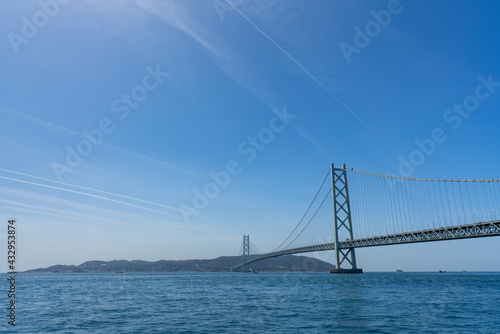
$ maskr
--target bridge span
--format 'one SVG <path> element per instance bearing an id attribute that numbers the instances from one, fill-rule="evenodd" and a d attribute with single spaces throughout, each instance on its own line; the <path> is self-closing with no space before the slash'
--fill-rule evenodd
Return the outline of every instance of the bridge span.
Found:
<path id="1" fill-rule="evenodd" d="M 494 221 L 485 223 L 481 222 L 473 224 L 446 227 L 403 233 L 379 236 L 368 238 L 340 241 L 339 248 L 344 249 L 368 247 L 415 243 L 461 239 L 494 236 L 500 236 L 500 221 Z M 302 253 L 332 250 L 336 250 L 334 242 L 292 248 L 283 250 L 259 255 L 240 264 L 231 268 L 234 270 L 246 265 L 269 258 Z"/>
<path id="2" fill-rule="evenodd" d="M 236 270 L 252 263 L 269 258 L 301 253 L 333 250 L 335 255 L 335 267 L 331 273 L 359 273 L 363 271 L 356 266 L 355 248 L 485 237 L 500 236 L 500 187 L 500 179 L 458 180 L 436 179 L 419 179 L 367 172 L 345 167 L 336 168 L 331 164 L 330 169 L 312 202 L 299 222 L 288 236 L 274 251 L 250 257 L 250 244 L 248 235 L 244 236 L 242 248 L 243 252 L 243 261 L 231 269 Z M 330 209 L 330 222 L 333 226 L 333 238 L 327 238 L 323 235 L 315 237 L 334 241 L 323 243 L 306 241 L 298 245 L 297 239 L 318 220 L 318 213 L 321 207 L 326 207 L 325 202 L 331 193 L 333 210 Z M 358 232 L 362 237 L 354 238 L 353 221 Z M 329 175 L 331 179 L 331 186 L 324 188 Z M 317 199 L 320 204 L 316 210 L 311 210 Z M 381 230 L 394 231 L 393 233 L 380 234 Z M 351 268 L 341 268 L 343 263 L 347 264 Z M 351 181 L 354 185 L 347 183 L 348 173 Z M 310 220 L 305 219 L 307 215 L 311 216 Z M 322 191 L 327 194 L 320 196 Z"/>

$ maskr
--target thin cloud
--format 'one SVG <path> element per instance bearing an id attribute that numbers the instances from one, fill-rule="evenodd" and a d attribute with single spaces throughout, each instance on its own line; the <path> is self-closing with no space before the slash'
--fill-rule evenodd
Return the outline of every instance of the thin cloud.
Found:
<path id="1" fill-rule="evenodd" d="M 201 36 L 207 34 L 206 30 L 188 16 L 185 13 L 182 8 L 172 1 L 158 1 L 136 0 L 137 5 L 146 11 L 159 17 L 166 22 L 170 24 L 194 39 L 213 54 L 220 58 L 224 57 L 224 53 L 219 52 L 219 49 L 213 46 L 208 40 L 207 36 Z"/>
<path id="2" fill-rule="evenodd" d="M 151 162 L 183 173 L 187 175 L 194 176 L 204 176 L 204 174 L 194 171 L 163 161 L 147 156 L 141 153 L 135 152 L 109 143 L 103 140 L 101 145 L 106 149 L 110 149 L 120 153 L 138 160 Z M 27 115 L 14 111 L 0 107 L 0 111 L 12 114 L 27 120 L 42 127 L 50 129 L 58 134 L 62 134 L 68 136 L 76 136 L 85 139 L 84 135 L 76 131 L 71 130 L 61 126 Z"/>
<path id="3" fill-rule="evenodd" d="M 313 145 L 318 153 L 328 160 L 330 160 L 330 158 L 323 148 L 322 145 L 315 140 L 306 133 L 306 131 L 292 124 L 292 127 L 296 130 L 300 137 L 309 142 Z"/>
<path id="4" fill-rule="evenodd" d="M 99 216 L 87 214 L 81 214 L 74 211 L 60 210 L 51 208 L 44 206 L 40 206 L 28 204 L 24 202 L 20 202 L 9 200 L 0 200 L 1 205 L 0 207 L 11 212 L 20 211 L 24 214 L 30 213 L 35 214 L 38 216 L 41 215 L 45 216 L 65 219 L 66 221 L 70 220 L 77 220 L 88 223 L 90 221 L 95 222 L 96 220 L 101 221 L 105 221 L 109 222 L 110 220 Z"/>
<path id="5" fill-rule="evenodd" d="M 86 192 L 59 187 L 52 186 L 40 183 L 23 180 L 2 176 L 0 176 L 0 179 L 5 179 L 11 181 L 28 184 L 68 192 L 112 202 L 156 213 L 176 218 L 180 216 L 170 214 L 163 211 L 160 211 L 148 208 L 142 205 L 133 204 L 129 202 L 118 200 L 104 196 L 101 196 Z M 24 173 L 9 170 L 0 168 L 0 171 L 6 172 L 29 177 L 66 186 L 74 187 L 80 189 L 118 197 L 130 200 L 171 210 L 181 213 L 186 213 L 185 211 L 180 209 L 149 201 L 144 200 L 133 197 L 86 187 L 48 179 Z M 196 213 L 191 213 L 196 216 L 208 220 L 212 220 L 212 219 Z"/>
<path id="6" fill-rule="evenodd" d="M 179 218 L 178 216 L 174 215 L 161 211 L 145 207 L 145 206 L 138 205 L 106 197 L 79 191 L 57 187 L 39 183 L 2 176 L 0 176 L 0 179 L 3 179 L 16 182 L 33 185 L 46 188 L 68 192 L 98 199 L 111 202 L 117 203 L 122 205 L 140 209 L 143 210 L 159 214 L 171 217 Z"/>
<path id="7" fill-rule="evenodd" d="M 211 53 L 220 69 L 252 94 L 271 108 L 275 106 L 269 104 L 272 99 L 268 98 L 269 92 L 262 90 L 261 86 L 254 83 L 258 81 L 255 77 L 255 73 L 242 73 L 244 61 L 236 52 L 229 47 L 216 36 L 210 33 L 209 30 L 190 18 L 178 3 L 171 1 L 145 0 L 136 0 L 136 3 L 145 10 L 152 14 L 157 16 L 167 23 L 173 26 L 192 38 Z M 376 132 L 372 129 L 335 95 L 327 88 L 303 66 L 250 20 L 243 13 L 233 6 L 237 12 L 241 15 L 256 29 L 277 47 L 298 66 L 303 71 L 332 96 L 346 109 L 368 128 L 380 137 Z M 302 139 L 312 143 L 318 154 L 328 159 L 330 159 L 320 144 L 307 135 L 304 131 L 294 124 L 292 126 Z"/>
<path id="8" fill-rule="evenodd" d="M 76 185 L 64 182 L 57 181 L 44 178 L 29 174 L 10 170 L 6 169 L 0 168 L 0 171 L 6 172 L 29 177 L 44 181 L 55 183 L 80 189 L 96 192 L 103 194 L 110 195 L 139 202 L 156 206 L 176 211 L 184 213 L 183 211 L 176 208 L 157 203 L 136 198 L 111 192 L 104 191 L 92 188 Z"/>
<path id="9" fill-rule="evenodd" d="M 66 225 L 69 222 L 79 221 L 87 225 L 95 224 L 94 225 L 110 227 L 113 225 L 122 229 L 126 225 L 132 227 L 134 222 L 140 222 L 144 220 L 144 215 L 103 208 L 101 207 L 51 196 L 46 194 L 42 194 L 33 192 L 5 187 L 0 187 L 0 193 L 5 195 L 0 200 L 0 206 L 11 212 L 20 211 L 24 215 L 31 213 L 44 216 L 58 218 L 63 218 L 62 222 Z M 151 217 L 147 219 L 149 223 L 154 222 L 164 225 L 166 221 L 162 219 L 156 219 Z M 169 227 L 183 227 L 184 224 L 172 221 L 169 221 Z M 57 207 L 62 207 L 66 209 L 57 209 Z"/>
<path id="10" fill-rule="evenodd" d="M 351 109 L 335 94 L 330 90 L 312 74 L 299 62 L 291 55 L 261 29 L 251 20 L 243 13 L 233 4 L 228 0 L 225 1 L 231 5 L 236 12 L 237 12 L 261 34 L 274 45 L 284 54 L 290 59 L 308 76 L 330 95 L 345 109 L 355 117 L 361 123 L 378 137 L 384 139 L 372 128 L 359 116 Z"/>

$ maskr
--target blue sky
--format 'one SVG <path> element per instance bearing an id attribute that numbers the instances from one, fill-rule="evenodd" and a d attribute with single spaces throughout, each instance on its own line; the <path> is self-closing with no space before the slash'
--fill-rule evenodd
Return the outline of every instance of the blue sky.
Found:
<path id="1" fill-rule="evenodd" d="M 273 250 L 289 234 L 307 207 L 332 162 L 374 172 L 426 178 L 499 178 L 498 165 L 500 86 L 499 6 L 496 2 L 440 1 L 233 1 L 233 7 L 224 1 L 83 1 L 3 1 L 0 16 L 0 130 L 0 216 L 6 226 L 7 218 L 16 217 L 19 225 L 19 267 L 27 269 L 61 263 L 78 264 L 88 260 L 137 259 L 147 260 L 205 258 L 237 254 L 245 233 L 261 251 Z M 500 270 L 498 237 L 484 239 L 364 249 L 358 251 L 358 265 L 366 270 Z M 437 128 L 445 138 L 411 170 L 400 167 L 419 149 L 416 143 L 432 138 Z M 210 173 L 226 176 L 205 203 L 194 203 L 195 195 L 214 180 Z M 465 103 L 471 111 L 455 112 L 454 105 Z M 333 262 L 331 252 L 317 256 Z M 191 214 L 181 212 L 191 206 Z"/>

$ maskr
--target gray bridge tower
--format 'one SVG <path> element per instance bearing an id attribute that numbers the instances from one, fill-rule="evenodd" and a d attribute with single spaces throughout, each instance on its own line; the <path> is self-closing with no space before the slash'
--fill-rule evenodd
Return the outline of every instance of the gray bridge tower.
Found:
<path id="1" fill-rule="evenodd" d="M 345 163 L 341 168 L 335 168 L 333 164 L 331 164 L 332 197 L 333 202 L 334 224 L 335 268 L 331 270 L 331 273 L 363 273 L 362 269 L 358 269 L 356 265 L 355 248 L 340 249 L 339 231 L 346 231 L 350 240 L 354 240 L 353 235 L 347 180 Z M 350 264 L 351 268 L 341 268 L 341 264 L 345 261 Z"/>
<path id="2" fill-rule="evenodd" d="M 246 261 L 250 259 L 250 248 L 249 235 L 244 235 L 243 238 L 243 266 L 242 270 L 244 273 L 245 269 L 245 265 Z"/>

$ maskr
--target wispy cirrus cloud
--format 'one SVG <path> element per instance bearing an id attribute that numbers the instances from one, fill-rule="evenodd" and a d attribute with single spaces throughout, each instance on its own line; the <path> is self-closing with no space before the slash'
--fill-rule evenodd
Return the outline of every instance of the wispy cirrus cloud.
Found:
<path id="1" fill-rule="evenodd" d="M 261 80 L 257 77 L 258 73 L 254 71 L 249 71 L 246 63 L 245 56 L 241 55 L 216 35 L 211 32 L 210 29 L 192 18 L 187 12 L 185 5 L 173 0 L 162 1 L 158 0 L 136 0 L 136 3 L 146 11 L 157 16 L 167 23 L 181 31 L 196 41 L 205 49 L 210 52 L 220 69 L 230 77 L 238 84 L 247 90 L 258 99 L 263 102 L 270 108 L 274 108 L 274 98 L 271 93 L 260 84 Z M 292 124 L 292 126 L 299 136 L 306 141 L 312 144 L 319 154 L 324 157 L 330 159 L 319 142 L 309 135 L 296 124 Z M 262 34 L 281 50 L 288 57 L 316 81 L 318 80 L 313 76 L 294 58 L 286 52 L 283 48 L 256 26 L 245 16 L 238 10 L 239 13 L 256 28 Z"/>
<path id="2" fill-rule="evenodd" d="M 102 146 L 106 149 L 114 151 L 124 156 L 141 161 L 145 161 L 151 163 L 165 167 L 169 169 L 177 171 L 190 176 L 203 176 L 204 174 L 167 162 L 154 158 L 148 156 L 141 153 L 132 151 L 109 143 L 103 140 Z M 6 113 L 19 117 L 40 127 L 59 135 L 67 137 L 75 137 L 81 139 L 85 139 L 85 137 L 82 133 L 69 129 L 35 117 L 0 107 L 0 111 Z"/>
<path id="3" fill-rule="evenodd" d="M 24 215 L 31 213 L 34 214 L 63 219 L 68 223 L 73 223 L 77 221 L 87 224 L 100 224 L 105 223 L 120 226 L 132 224 L 143 220 L 143 216 L 137 213 L 120 211 L 77 201 L 53 196 L 46 193 L 24 190 L 2 186 L 0 189 L 0 206 L 10 212 L 20 212 Z M 177 219 L 167 221 L 161 218 L 162 224 L 177 225 L 181 226 Z M 156 210 L 149 210 L 145 207 L 133 205 L 131 207 L 136 209 L 149 211 L 161 214 L 166 214 Z M 151 217 L 148 220 L 160 220 Z M 125 204 L 119 200 L 118 204 Z M 95 199 L 102 199 L 99 196 Z M 81 194 L 79 191 L 75 194 Z M 174 218 L 177 216 L 170 215 Z"/>
<path id="4" fill-rule="evenodd" d="M 136 0 L 137 4 L 149 12 L 158 16 L 168 23 L 182 31 L 191 37 L 212 53 L 219 60 L 224 61 L 218 65 L 228 74 L 238 82 L 243 83 L 246 88 L 255 93 L 260 90 L 256 87 L 248 86 L 248 80 L 245 82 L 244 78 L 234 65 L 238 63 L 235 52 L 213 34 L 211 34 L 209 29 L 200 25 L 199 23 L 192 19 L 178 3 L 172 0 L 167 1 L 153 0 Z M 380 138 L 383 138 L 354 111 L 336 94 L 326 86 L 300 62 L 286 50 L 274 39 L 265 32 L 252 20 L 230 1 L 226 1 L 230 6 L 261 35 L 279 50 L 307 76 L 312 80 L 328 94 L 344 109 L 373 133 Z M 260 98 L 263 98 L 259 94 L 255 94 Z M 246 73 L 247 77 L 250 73 Z"/>

